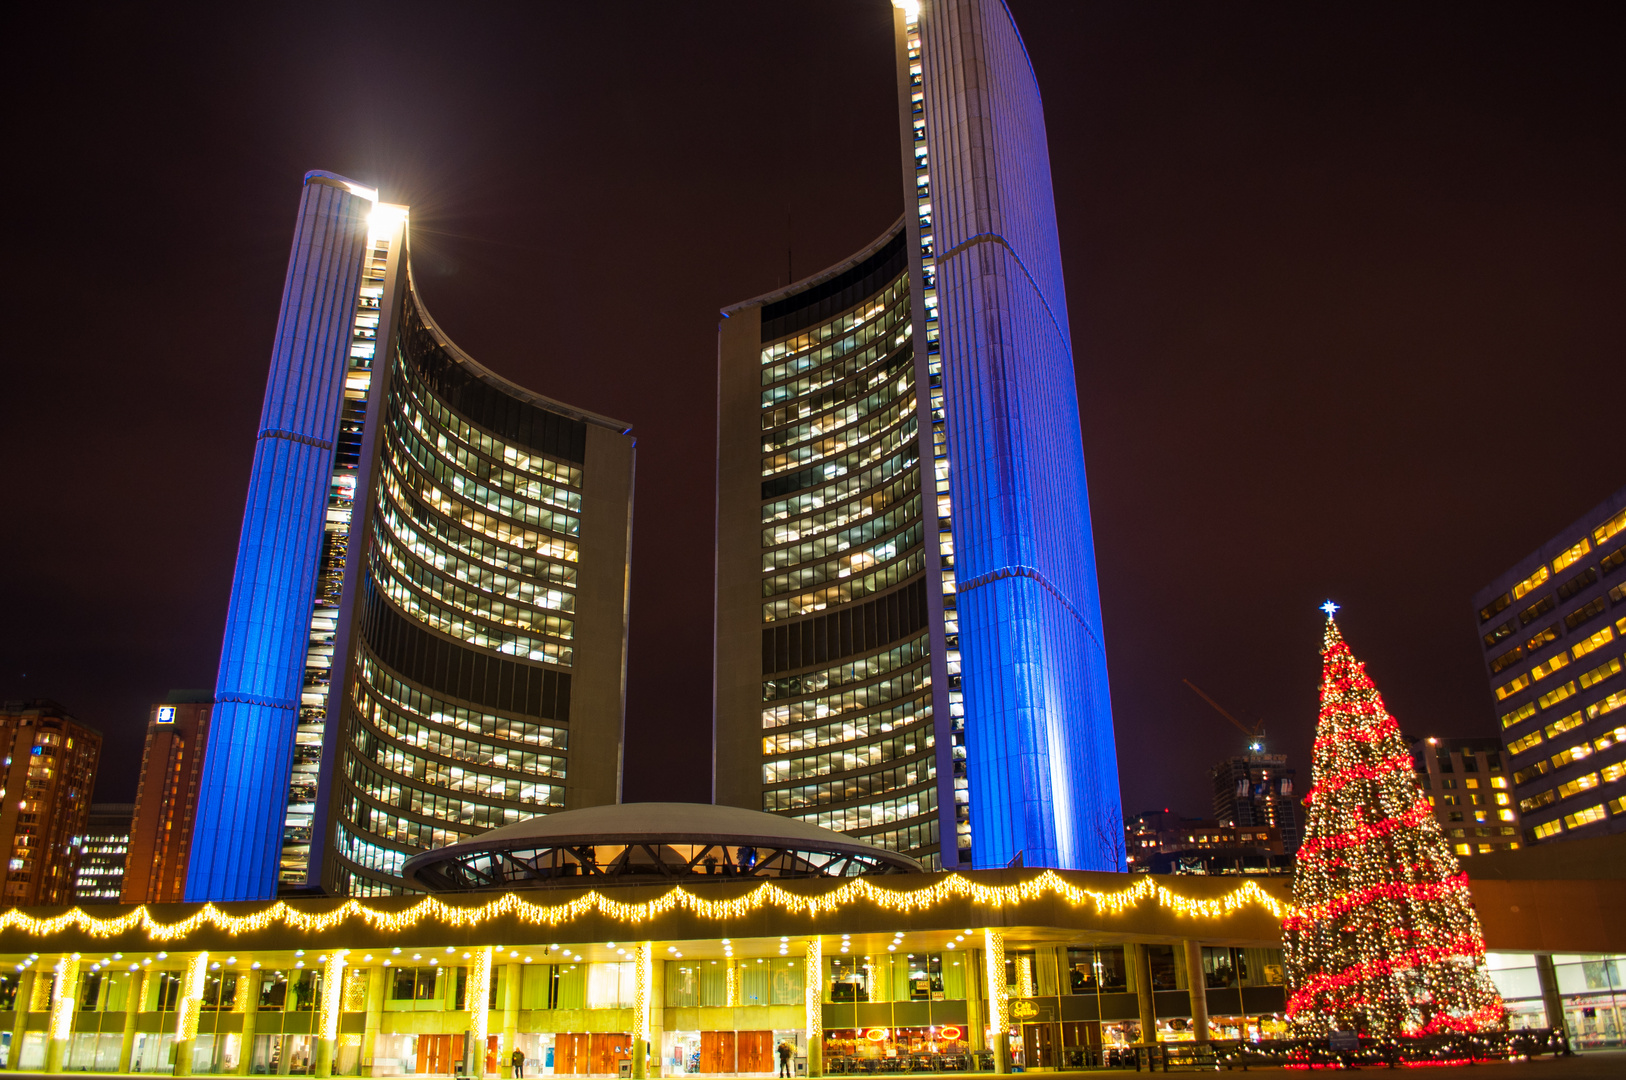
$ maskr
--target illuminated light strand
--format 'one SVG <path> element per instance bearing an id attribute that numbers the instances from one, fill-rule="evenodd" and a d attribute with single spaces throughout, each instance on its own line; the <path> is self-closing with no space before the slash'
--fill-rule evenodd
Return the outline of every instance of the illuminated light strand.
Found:
<path id="1" fill-rule="evenodd" d="M 1285 1011 L 1289 1017 L 1313 1005 L 1316 999 L 1326 992 L 1363 982 L 1379 975 L 1387 975 L 1426 964 L 1456 959 L 1476 959 L 1484 956 L 1485 948 L 1482 938 L 1475 932 L 1464 932 L 1440 945 L 1414 947 L 1394 956 L 1377 958 L 1355 965 L 1336 974 L 1318 976 L 1310 980 L 1288 998 Z"/>
<path id="2" fill-rule="evenodd" d="M 77 907 L 50 918 L 36 918 L 16 909 L 0 912 L 0 932 L 15 929 L 37 936 L 75 929 L 95 937 L 109 937 L 139 929 L 156 941 L 175 941 L 205 927 L 232 935 L 263 930 L 279 923 L 296 931 L 320 934 L 358 918 L 372 928 L 394 932 L 434 920 L 450 928 L 475 927 L 493 918 L 514 917 L 525 923 L 556 927 L 593 914 L 634 925 L 678 911 L 713 920 L 740 919 L 770 906 L 795 914 L 819 917 L 859 902 L 870 902 L 891 912 L 912 913 L 960 897 L 985 907 L 1004 908 L 1054 895 L 1074 906 L 1092 904 L 1097 911 L 1114 916 L 1150 900 L 1186 918 L 1226 918 L 1253 904 L 1280 919 L 1287 907 L 1251 880 L 1221 897 L 1191 899 L 1145 877 L 1125 889 L 1108 893 L 1071 884 L 1049 869 L 1032 879 L 1012 885 L 985 885 L 954 872 L 925 889 L 897 890 L 880 887 L 867 878 L 853 878 L 826 894 L 802 897 L 768 881 L 741 896 L 723 900 L 704 899 L 680 885 L 652 900 L 628 904 L 591 891 L 565 903 L 535 904 L 512 891 L 480 907 L 459 907 L 430 896 L 399 912 L 378 911 L 353 898 L 329 912 L 300 912 L 281 900 L 248 915 L 231 916 L 210 902 L 188 917 L 173 923 L 160 923 L 144 905 L 114 918 L 98 918 Z"/>
<path id="3" fill-rule="evenodd" d="M 1450 891 L 1468 889 L 1468 875 L 1462 872 L 1439 883 L 1425 883 L 1407 884 L 1398 882 L 1375 885 L 1310 908 L 1292 910 L 1283 921 L 1284 929 L 1301 927 L 1323 919 L 1342 915 L 1377 898 L 1408 899 L 1428 901 L 1440 899 Z"/>
<path id="4" fill-rule="evenodd" d="M 1306 796 L 1307 801 L 1320 795 L 1337 791 L 1351 783 L 1381 779 L 1385 774 L 1400 770 L 1413 770 L 1413 759 L 1408 755 L 1398 755 L 1382 759 L 1373 766 L 1360 765 L 1348 768 L 1327 778 L 1313 788 Z"/>
<path id="5" fill-rule="evenodd" d="M 1306 839 L 1301 845 L 1298 858 L 1315 855 L 1323 850 L 1334 850 L 1359 845 L 1401 829 L 1421 825 L 1424 820 L 1433 818 L 1432 810 L 1425 797 L 1419 796 L 1408 811 L 1396 817 L 1387 818 L 1340 833 Z M 1307 796 L 1306 803 L 1312 802 Z"/>

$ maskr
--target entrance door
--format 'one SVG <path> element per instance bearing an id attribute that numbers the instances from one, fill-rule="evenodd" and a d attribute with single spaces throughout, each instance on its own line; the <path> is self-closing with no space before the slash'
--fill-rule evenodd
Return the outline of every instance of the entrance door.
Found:
<path id="1" fill-rule="evenodd" d="M 586 1075 L 590 1070 L 590 1036 L 584 1033 L 560 1033 L 555 1036 L 553 1071 L 556 1076 L 577 1075 Z"/>
<path id="2" fill-rule="evenodd" d="M 701 1038 L 700 1072 L 713 1074 L 732 1073 L 736 1071 L 736 1037 L 733 1031 L 702 1031 Z"/>
<path id="3" fill-rule="evenodd" d="M 631 1035 L 627 1033 L 593 1033 L 591 1037 L 591 1073 L 597 1075 L 618 1076 L 620 1059 L 631 1059 L 632 1042 Z"/>
<path id="4" fill-rule="evenodd" d="M 464 1035 L 439 1034 L 435 1035 L 419 1035 L 417 1045 L 419 1071 L 424 1074 L 449 1076 L 454 1074 L 457 1066 L 463 1062 Z"/>
<path id="5" fill-rule="evenodd" d="M 1027 1068 L 1041 1067 L 1050 1068 L 1054 1067 L 1053 1025 L 1048 1023 L 1023 1024 L 1023 1037 L 1024 1063 Z"/>
<path id="6" fill-rule="evenodd" d="M 759 1073 L 778 1072 L 772 1031 L 741 1031 L 736 1034 L 736 1052 L 737 1058 L 736 1071 L 742 1073 Z"/>

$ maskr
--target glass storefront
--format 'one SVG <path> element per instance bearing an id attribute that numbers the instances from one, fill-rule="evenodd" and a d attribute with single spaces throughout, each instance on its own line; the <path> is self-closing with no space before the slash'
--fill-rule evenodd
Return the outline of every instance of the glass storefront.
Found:
<path id="1" fill-rule="evenodd" d="M 1626 955 L 1553 954 L 1554 973 L 1573 1047 L 1580 1049 L 1626 1046 L 1626 1025 L 1622 1025 L 1626 1010 Z M 1542 996 L 1535 954 L 1488 953 L 1486 959 L 1489 974 L 1506 1004 L 1510 1026 L 1517 1028 L 1537 1028 L 1550 1026 Z"/>
<path id="2" fill-rule="evenodd" d="M 915 1071 L 963 1068 L 963 1062 L 969 1051 L 966 1031 L 959 1025 L 932 1025 L 919 1027 L 837 1029 L 825 1032 L 824 1054 L 827 1068 L 833 1071 L 851 1071 L 851 1066 L 888 1060 L 900 1065 L 907 1058 Z"/>

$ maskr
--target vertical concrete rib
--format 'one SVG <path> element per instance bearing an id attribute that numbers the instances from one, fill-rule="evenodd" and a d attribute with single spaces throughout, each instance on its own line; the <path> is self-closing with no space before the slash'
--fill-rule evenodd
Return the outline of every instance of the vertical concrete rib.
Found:
<path id="1" fill-rule="evenodd" d="M 337 435 L 349 335 L 365 243 L 370 200 L 319 174 L 306 176 L 278 322 L 232 590 L 186 891 L 187 900 L 267 899 L 275 895 L 282 809 L 288 777 L 334 442 Z"/>
<path id="2" fill-rule="evenodd" d="M 930 0 L 921 16 L 925 109 L 931 166 L 952 500 L 960 607 L 975 866 L 1001 866 L 1020 852 L 1027 864 L 1080 869 L 1124 869 L 1115 750 L 1077 398 L 1039 88 L 1015 25 L 1001 0 Z"/>

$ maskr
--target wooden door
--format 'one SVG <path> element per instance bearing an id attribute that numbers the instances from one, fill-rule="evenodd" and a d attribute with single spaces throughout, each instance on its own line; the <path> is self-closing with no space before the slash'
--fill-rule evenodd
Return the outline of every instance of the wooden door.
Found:
<path id="1" fill-rule="evenodd" d="M 555 1036 L 554 1067 L 554 1075 L 585 1075 L 589 1070 L 590 1061 L 589 1046 L 589 1036 L 581 1033 L 560 1033 Z"/>
<path id="2" fill-rule="evenodd" d="M 741 1031 L 736 1034 L 736 1071 L 743 1073 L 778 1072 L 772 1031 Z"/>
<path id="3" fill-rule="evenodd" d="M 631 1059 L 632 1037 L 627 1033 L 593 1033 L 591 1037 L 591 1073 L 597 1075 L 618 1076 L 619 1062 L 622 1058 Z"/>
<path id="4" fill-rule="evenodd" d="M 735 1033 L 731 1031 L 702 1031 L 701 1036 L 701 1057 L 700 1072 L 714 1074 L 736 1072 L 736 1040 Z"/>
<path id="5" fill-rule="evenodd" d="M 464 1035 L 435 1035 L 421 1035 L 417 1038 L 419 1071 L 423 1074 L 453 1076 L 457 1066 L 463 1061 Z"/>

